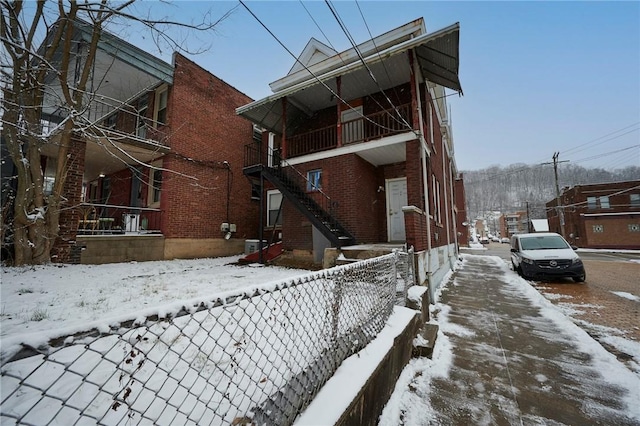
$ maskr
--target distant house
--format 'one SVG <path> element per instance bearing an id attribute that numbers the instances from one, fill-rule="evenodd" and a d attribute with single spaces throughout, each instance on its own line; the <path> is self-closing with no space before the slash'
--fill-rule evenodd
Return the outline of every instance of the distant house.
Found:
<path id="1" fill-rule="evenodd" d="M 511 238 L 510 237 L 515 234 L 530 232 L 533 232 L 533 229 L 529 227 L 529 222 L 526 211 L 517 211 L 517 212 L 505 214 L 501 216 L 499 220 L 500 226 L 500 231 L 502 236 Z"/>
<path id="2" fill-rule="evenodd" d="M 262 141 L 248 145 L 244 173 L 254 184 L 265 183 L 264 232 L 271 238 L 274 232 L 281 238 L 286 254 L 322 263 L 327 247 L 342 250 L 365 244 L 413 246 L 417 252 L 424 281 L 449 269 L 456 255 L 457 221 L 455 210 L 457 168 L 455 163 L 453 139 L 445 88 L 462 92 L 458 76 L 459 24 L 427 34 L 423 19 L 418 19 L 345 51 L 337 52 L 312 38 L 288 74 L 271 84 L 272 95 L 238 108 L 236 112 L 264 130 Z"/>
<path id="3" fill-rule="evenodd" d="M 550 231 L 562 233 L 561 219 L 564 218 L 564 236 L 570 243 L 579 247 L 594 248 L 640 249 L 640 180 L 582 185 L 565 188 L 560 195 L 560 211 L 557 199 L 550 201 L 546 204 Z"/>
<path id="4" fill-rule="evenodd" d="M 182 55 L 175 53 L 171 65 L 113 35 L 104 31 L 93 69 L 91 101 L 83 116 L 86 123 L 95 123 L 86 132 L 74 135 L 65 190 L 66 203 L 60 221 L 60 236 L 54 248 L 54 260 L 65 262 L 102 263 L 136 260 L 154 260 L 229 255 L 243 252 L 245 239 L 256 236 L 259 204 L 245 179 L 240 179 L 243 162 L 243 145 L 250 143 L 254 137 L 253 124 L 235 114 L 236 107 L 249 103 L 251 99 Z M 55 79 L 51 79 L 43 105 L 43 128 L 52 129 L 65 118 L 63 109 L 57 108 Z M 52 186 L 56 163 L 58 134 L 53 129 L 50 134 L 51 142 L 41 154 L 46 183 Z M 73 52 L 82 51 L 82 45 L 88 43 L 91 32 L 89 24 L 76 21 Z M 83 55 L 71 59 L 83 62 Z"/>

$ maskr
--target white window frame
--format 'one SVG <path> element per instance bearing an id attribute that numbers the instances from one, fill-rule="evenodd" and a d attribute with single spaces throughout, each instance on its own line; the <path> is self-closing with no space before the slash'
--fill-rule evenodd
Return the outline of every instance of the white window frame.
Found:
<path id="1" fill-rule="evenodd" d="M 148 109 L 148 97 L 144 96 L 145 102 L 144 104 L 141 103 L 142 99 L 140 99 L 137 110 L 136 123 L 136 136 L 140 138 L 146 138 L 146 122 L 147 118 L 146 117 Z"/>
<path id="2" fill-rule="evenodd" d="M 273 211 L 277 216 L 277 212 L 281 205 L 276 206 L 272 206 L 273 201 L 272 200 L 272 196 L 279 195 L 280 197 L 280 203 L 282 203 L 283 199 L 281 192 L 278 190 L 268 190 L 266 193 L 266 227 L 273 227 L 273 223 L 271 221 L 271 215 Z M 276 226 L 282 226 L 283 215 L 281 211 L 279 219 L 278 217 L 278 222 L 276 222 Z M 275 217 L 273 221 L 275 222 Z"/>
<path id="3" fill-rule="evenodd" d="M 322 169 L 314 169 L 307 172 L 307 186 L 306 188 L 307 192 L 317 192 L 322 190 Z"/>
<path id="4" fill-rule="evenodd" d="M 165 125 L 167 121 L 167 115 L 166 111 L 168 107 L 168 85 L 164 84 L 158 88 L 155 92 L 154 101 L 154 120 L 153 127 L 156 128 L 160 125 Z M 162 109 L 166 110 L 165 111 L 165 118 L 164 122 L 160 122 L 159 118 L 159 114 Z M 161 108 L 161 99 L 164 94 L 164 108 Z"/>
<path id="5" fill-rule="evenodd" d="M 160 186 L 161 187 L 157 188 L 159 192 L 157 201 L 154 201 L 154 196 L 156 187 L 156 183 L 153 175 L 157 172 L 162 173 L 161 169 L 162 167 L 162 160 L 159 160 L 151 163 L 151 167 L 149 170 L 148 180 L 147 201 L 147 206 L 150 208 L 160 208 L 160 201 L 162 197 L 162 178 L 160 181 Z"/>

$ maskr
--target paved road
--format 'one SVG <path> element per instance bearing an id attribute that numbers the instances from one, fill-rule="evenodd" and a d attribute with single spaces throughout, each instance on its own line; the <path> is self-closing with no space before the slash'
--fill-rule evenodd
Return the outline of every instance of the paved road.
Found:
<path id="1" fill-rule="evenodd" d="M 578 251 L 584 262 L 587 275 L 586 283 L 575 284 L 572 279 L 558 279 L 551 281 L 530 281 L 532 285 L 604 346 L 608 350 L 635 370 L 640 367 L 640 351 L 635 347 L 625 347 L 615 340 L 621 338 L 637 342 L 640 346 L 640 253 L 626 253 L 586 252 Z M 498 256 L 510 264 L 509 244 L 490 243 L 485 250 L 462 250 L 468 253 Z"/>

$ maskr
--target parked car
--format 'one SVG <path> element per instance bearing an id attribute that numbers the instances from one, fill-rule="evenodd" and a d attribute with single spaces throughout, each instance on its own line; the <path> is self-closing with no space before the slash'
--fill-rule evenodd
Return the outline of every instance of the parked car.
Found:
<path id="1" fill-rule="evenodd" d="M 496 242 L 500 242 L 500 238 L 496 236 L 492 236 L 494 237 L 491 237 L 491 241 Z"/>
<path id="2" fill-rule="evenodd" d="M 510 244 L 510 239 L 506 237 L 502 237 L 504 238 L 501 238 L 500 242 L 503 243 Z"/>
<path id="3" fill-rule="evenodd" d="M 511 240 L 511 260 L 514 270 L 524 278 L 570 277 L 576 282 L 583 282 L 587 278 L 583 263 L 574 250 L 578 247 L 573 247 L 560 235 L 556 233 L 528 233 L 514 235 Z"/>
<path id="4" fill-rule="evenodd" d="M 480 243 L 484 245 L 489 244 L 489 239 L 486 237 L 481 237 L 479 241 Z"/>

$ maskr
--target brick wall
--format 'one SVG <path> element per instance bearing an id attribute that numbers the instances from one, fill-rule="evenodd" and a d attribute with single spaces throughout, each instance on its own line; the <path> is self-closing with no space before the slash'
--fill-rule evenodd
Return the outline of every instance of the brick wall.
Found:
<path id="1" fill-rule="evenodd" d="M 458 244 L 461 246 L 468 246 L 469 241 L 468 226 L 463 225 L 467 220 L 467 216 L 465 200 L 466 200 L 464 186 L 463 174 L 460 174 L 458 179 L 454 180 L 454 193 L 456 210 L 456 231 Z M 501 219 L 501 235 L 506 236 L 507 234 Z"/>
<path id="2" fill-rule="evenodd" d="M 76 243 L 76 237 L 78 225 L 81 215 L 80 211 L 74 208 L 68 209 L 64 207 L 76 206 L 80 204 L 81 200 L 86 144 L 79 137 L 71 136 L 68 154 L 69 158 L 67 165 L 66 178 L 63 193 L 66 200 L 60 205 L 63 209 L 60 214 L 59 221 L 59 230 L 58 237 L 52 248 L 51 254 L 53 262 L 68 263 L 80 263 L 80 248 Z"/>
<path id="3" fill-rule="evenodd" d="M 252 124 L 235 114 L 235 109 L 250 102 L 250 98 L 179 54 L 174 54 L 175 68 L 174 83 L 169 92 L 167 118 L 171 136 L 168 141 L 172 152 L 163 159 L 163 167 L 173 172 L 164 172 L 160 206 L 163 211 L 162 233 L 169 238 L 221 238 L 220 224 L 228 221 L 237 225 L 237 232 L 233 238 L 255 238 L 258 233 L 258 203 L 251 201 L 251 184 L 242 174 L 244 145 L 252 142 Z M 232 188 L 228 198 L 228 184 Z"/>
<path id="4" fill-rule="evenodd" d="M 640 215 L 606 216 L 598 216 L 586 217 L 584 223 L 585 232 L 584 235 L 587 241 L 587 247 L 593 248 L 640 249 L 640 231 L 636 231 L 640 226 Z"/>
<path id="5" fill-rule="evenodd" d="M 334 215 L 342 225 L 354 235 L 358 243 L 368 243 L 386 241 L 386 230 L 384 239 L 380 239 L 380 229 L 387 229 L 381 225 L 381 220 L 384 216 L 384 192 L 378 192 L 379 185 L 384 187 L 384 176 L 378 169 L 355 154 L 351 154 L 323 160 L 315 161 L 294 166 L 305 176 L 309 170 L 322 169 L 322 189 L 331 199 L 334 210 Z M 283 210 L 283 240 L 285 249 L 312 249 L 312 228 L 310 222 L 285 199 Z"/>

